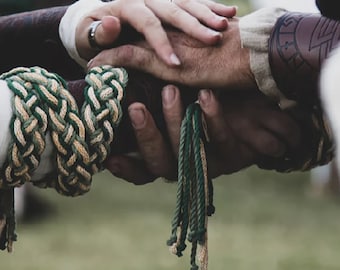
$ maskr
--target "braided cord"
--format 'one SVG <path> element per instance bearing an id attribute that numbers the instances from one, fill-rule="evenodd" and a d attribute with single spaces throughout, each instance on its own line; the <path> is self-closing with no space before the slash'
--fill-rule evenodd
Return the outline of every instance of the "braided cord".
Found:
<path id="1" fill-rule="evenodd" d="M 40 162 L 40 157 L 46 147 L 45 137 L 48 131 L 56 151 L 56 157 L 57 171 L 45 179 L 33 183 L 40 187 L 54 187 L 60 194 L 68 196 L 76 196 L 84 194 L 90 190 L 93 175 L 103 168 L 102 163 L 108 156 L 110 152 L 110 146 L 114 139 L 114 131 L 121 121 L 122 115 L 121 101 L 124 97 L 124 89 L 128 81 L 126 70 L 109 66 L 104 66 L 91 69 L 85 78 L 88 85 L 84 91 L 85 101 L 80 112 L 74 99 L 67 89 L 65 81 L 57 75 L 39 67 L 26 68 L 19 67 L 1 75 L 0 79 L 5 80 L 14 95 L 12 102 L 13 114 L 10 127 L 12 138 L 9 148 L 6 162 L 0 172 L 0 242 L 0 248 L 3 249 L 7 241 L 7 249 L 10 250 L 15 236 L 15 226 L 13 202 L 13 196 L 7 195 L 13 193 L 13 188 L 18 187 L 31 180 L 32 174 L 38 167 Z"/>
<path id="2" fill-rule="evenodd" d="M 207 232 L 208 217 L 214 213 L 213 198 L 213 189 L 211 180 L 208 176 L 206 155 L 204 146 L 206 139 L 204 130 L 202 113 L 199 104 L 195 103 L 188 106 L 185 117 L 182 122 L 181 129 L 180 144 L 178 164 L 178 172 L 177 201 L 173 218 L 170 238 L 167 242 L 172 252 L 178 256 L 182 256 L 186 246 L 185 241 L 187 240 L 192 243 L 190 260 L 191 266 L 191 270 L 195 270 L 199 269 L 196 260 L 197 253 L 200 269 L 204 270 L 208 267 Z M 200 250 L 197 249 L 200 245 Z"/>

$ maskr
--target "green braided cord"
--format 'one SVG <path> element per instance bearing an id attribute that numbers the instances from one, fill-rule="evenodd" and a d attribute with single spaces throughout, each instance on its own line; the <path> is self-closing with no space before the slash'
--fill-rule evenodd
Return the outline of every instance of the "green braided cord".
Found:
<path id="1" fill-rule="evenodd" d="M 177 200 L 174 217 L 172 221 L 171 231 L 171 235 L 169 240 L 167 241 L 167 245 L 169 246 L 173 246 L 177 241 L 177 231 L 181 221 L 180 220 L 182 216 L 183 193 L 185 179 L 184 178 L 184 164 L 185 162 L 184 155 L 180 155 L 179 157 L 178 164 L 178 172 L 177 193 Z M 180 140 L 179 149 L 179 153 L 181 153 L 186 150 L 183 148 L 186 146 L 185 141 L 186 137 L 185 135 L 187 134 L 186 129 L 187 128 L 186 121 L 182 121 L 181 128 Z M 172 253 L 177 254 L 177 250 Z"/>
<path id="2" fill-rule="evenodd" d="M 107 67 L 97 67 L 92 69 L 90 73 L 86 77 L 86 81 L 88 85 L 85 90 L 85 102 L 82 108 L 82 114 L 88 136 L 87 140 L 94 150 L 90 158 L 94 173 L 98 171 L 102 170 L 102 164 L 110 152 L 110 146 L 114 139 L 114 128 L 116 128 L 121 121 L 122 113 L 121 102 L 124 96 L 124 88 L 127 83 L 127 74 L 125 70 L 119 68 L 108 70 Z M 101 91 L 97 89 L 101 87 Z"/>
<path id="3" fill-rule="evenodd" d="M 190 191 L 191 179 L 194 177 L 192 173 L 193 173 L 191 169 L 192 165 L 192 161 L 190 158 L 184 157 L 183 176 L 184 180 L 183 185 L 183 192 L 182 211 L 180 229 L 180 234 L 178 243 L 177 248 L 178 255 L 182 256 L 182 251 L 184 251 L 186 247 L 185 243 L 188 229 L 190 225 L 190 217 L 189 219 L 190 211 L 190 206 L 191 196 Z M 185 142 L 184 153 L 192 153 L 192 148 L 190 142 L 192 135 L 192 130 L 190 127 L 190 113 L 188 113 L 186 117 L 186 125 Z M 187 109 L 190 111 L 190 108 Z"/>
<path id="4" fill-rule="evenodd" d="M 73 196 L 81 195 L 90 189 L 93 174 L 97 172 L 100 168 L 99 164 L 109 155 L 109 147 L 113 140 L 113 130 L 120 122 L 122 110 L 120 104 L 127 81 L 127 73 L 118 69 L 113 69 L 109 65 L 89 71 L 87 82 L 93 84 L 85 90 L 85 102 L 81 117 L 74 99 L 66 88 L 66 83 L 58 76 L 38 67 L 14 69 L 0 77 L 6 80 L 11 89 L 16 86 L 20 89 L 31 85 L 30 92 L 39 102 L 39 112 L 43 111 L 48 115 L 43 118 L 47 123 L 57 154 L 56 158 L 58 170 L 58 177 L 52 181 L 40 181 L 36 184 L 42 187 L 51 186 L 64 195 Z M 24 175 L 20 182 L 14 182 L 8 173 L 2 179 L 1 183 L 5 186 L 18 186 L 30 180 L 30 174 L 38 165 L 27 168 L 30 164 L 23 161 L 17 165 L 21 170 L 16 175 Z M 97 128 L 102 122 L 105 130 L 100 132 L 105 135 L 100 136 Z M 102 104 L 92 113 L 91 104 Z M 44 150 L 44 136 L 40 136 L 41 150 Z M 12 168 L 13 158 L 8 157 L 8 168 Z M 89 121 L 88 115 L 94 115 L 93 121 Z M 90 124 L 95 125 L 94 129 L 89 128 Z M 32 140 L 36 140 L 37 136 L 31 136 Z M 97 95 L 91 95 L 94 91 Z M 13 137 L 18 138 L 17 133 Z M 16 98 L 16 94 L 19 90 L 14 92 Z M 45 130 L 40 133 L 44 134 Z"/>
<path id="5" fill-rule="evenodd" d="M 196 147 L 193 148 L 194 152 L 194 156 L 196 175 L 197 182 L 196 188 L 197 186 L 197 198 L 198 224 L 197 231 L 193 232 L 195 235 L 195 239 L 200 242 L 204 242 L 205 227 L 206 207 L 206 198 L 205 193 L 204 176 L 203 167 L 200 149 L 200 145 L 203 143 L 201 138 L 203 131 L 201 127 L 200 113 L 197 109 L 196 112 L 193 116 L 193 135 L 194 133 L 193 139 L 193 143 Z M 199 104 L 195 104 L 196 108 Z"/>
<path id="6" fill-rule="evenodd" d="M 121 102 L 124 96 L 124 89 L 127 83 L 127 72 L 123 69 L 118 69 L 107 65 L 90 70 L 86 78 L 88 85 L 84 91 L 85 101 L 80 114 L 74 99 L 67 89 L 65 81 L 57 75 L 39 67 L 25 68 L 21 66 L 1 75 L 0 79 L 5 80 L 14 95 L 12 103 L 13 107 L 13 116 L 11 120 L 11 130 L 12 140 L 10 144 L 7 159 L 0 171 L 0 200 L 0 249 L 7 245 L 7 249 L 11 249 L 12 242 L 15 238 L 14 198 L 10 196 L 14 187 L 18 187 L 31 180 L 31 175 L 39 165 L 41 155 L 45 148 L 45 135 L 49 132 L 56 151 L 57 172 L 43 180 L 34 182 L 35 185 L 42 187 L 53 187 L 60 193 L 67 196 L 75 196 L 83 194 L 90 189 L 93 174 L 102 169 L 102 163 L 110 153 L 110 146 L 114 139 L 114 129 L 120 124 L 122 113 Z M 6 228 L 1 228 L 4 223 Z"/>
<path id="7" fill-rule="evenodd" d="M 171 248 L 172 252 L 178 256 L 182 256 L 182 253 L 186 247 L 185 243 L 186 239 L 192 243 L 190 260 L 191 266 L 191 270 L 196 270 L 199 268 L 196 262 L 196 257 L 198 250 L 198 245 L 201 246 L 199 261 L 202 269 L 207 269 L 207 216 L 212 214 L 213 205 L 212 194 L 212 182 L 208 177 L 206 159 L 204 146 L 205 138 L 204 128 L 202 124 L 203 119 L 200 107 L 196 102 L 188 106 L 186 113 L 181 125 L 180 144 L 178 164 L 178 174 L 177 201 L 174 216 L 172 222 L 171 236 L 167 243 Z M 190 231 L 188 234 L 188 227 Z"/>
<path id="8" fill-rule="evenodd" d="M 4 166 L 2 178 L 7 178 L 8 186 L 15 187 L 23 184 L 31 179 L 30 174 L 38 167 L 40 160 L 40 156 L 45 147 L 45 134 L 47 127 L 46 121 L 47 117 L 46 113 L 40 109 L 41 103 L 39 99 L 33 93 L 34 84 L 24 81 L 26 80 L 15 74 L 23 70 L 21 69 L 17 69 L 9 73 L 2 75 L 0 79 L 6 79 L 8 74 L 8 76 L 16 76 L 16 81 L 11 81 L 7 80 L 8 86 L 14 93 L 13 101 L 13 115 L 10 126 L 12 138 L 14 139 L 13 143 L 10 145 L 8 159 Z"/>

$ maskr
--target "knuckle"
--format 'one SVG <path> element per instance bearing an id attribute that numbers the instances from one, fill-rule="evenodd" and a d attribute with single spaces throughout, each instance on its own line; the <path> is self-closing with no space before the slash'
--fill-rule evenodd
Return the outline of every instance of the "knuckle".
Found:
<path id="1" fill-rule="evenodd" d="M 134 51 L 134 47 L 131 45 L 126 45 L 121 48 L 121 52 L 119 53 L 119 57 L 120 56 L 122 61 L 128 61 L 129 59 L 133 59 L 135 54 Z"/>
<path id="2" fill-rule="evenodd" d="M 144 29 L 151 29 L 149 28 L 153 29 L 160 28 L 162 27 L 161 24 L 161 23 L 156 17 L 148 16 L 144 19 L 144 22 L 142 26 L 141 24 L 142 29 L 139 29 L 142 31 Z"/>

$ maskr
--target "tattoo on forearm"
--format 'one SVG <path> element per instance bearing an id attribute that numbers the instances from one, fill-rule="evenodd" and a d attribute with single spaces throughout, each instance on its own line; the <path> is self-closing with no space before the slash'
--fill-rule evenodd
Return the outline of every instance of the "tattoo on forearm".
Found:
<path id="1" fill-rule="evenodd" d="M 297 99 L 306 91 L 311 95 L 311 91 L 317 92 L 318 77 L 322 63 L 333 49 L 338 46 L 340 38 L 340 22 L 326 18 L 318 14 L 288 13 L 278 20 L 275 26 L 269 42 L 269 51 L 270 63 L 274 77 L 280 89 L 290 98 Z M 317 97 L 317 95 L 312 95 L 312 97 Z"/>

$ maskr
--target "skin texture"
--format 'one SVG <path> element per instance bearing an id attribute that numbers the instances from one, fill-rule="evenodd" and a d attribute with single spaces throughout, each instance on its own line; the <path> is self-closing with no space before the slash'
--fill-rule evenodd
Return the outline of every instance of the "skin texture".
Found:
<path id="1" fill-rule="evenodd" d="M 176 53 L 182 61 L 181 66 L 171 67 L 162 61 L 147 42 L 139 41 L 132 45 L 123 45 L 119 47 L 103 51 L 91 61 L 89 67 L 101 64 L 109 64 L 117 66 L 124 66 L 140 69 L 164 80 L 194 87 L 224 88 L 233 93 L 217 97 L 209 90 L 201 90 L 198 97 L 208 125 L 210 140 L 208 147 L 209 172 L 212 177 L 232 173 L 256 163 L 264 157 L 281 157 L 287 149 L 295 149 L 300 139 L 300 132 L 298 126 L 289 115 L 283 112 L 258 92 L 249 65 L 249 51 L 241 48 L 238 24 L 238 18 L 229 19 L 228 30 L 224 31 L 222 40 L 214 47 L 209 46 L 173 29 L 169 29 L 167 33 Z M 128 111 L 137 142 L 139 154 L 138 158 L 125 155 L 115 155 L 108 159 L 106 165 L 109 170 L 115 175 L 138 185 L 151 182 L 158 177 L 164 177 L 168 179 L 176 179 L 176 171 L 178 151 L 180 126 L 182 120 L 184 108 L 179 90 L 175 85 L 168 85 L 162 90 L 163 112 L 167 130 L 166 136 L 159 130 L 146 106 L 141 103 L 131 103 Z M 244 90 L 242 97 L 234 91 L 240 88 Z"/>
<path id="2" fill-rule="evenodd" d="M 250 69 L 249 58 L 249 50 L 241 47 L 238 19 L 234 18 L 229 20 L 229 25 L 227 30 L 223 32 L 223 38 L 216 46 L 208 46 L 184 34 L 177 31 L 168 30 L 168 35 L 174 47 L 176 53 L 181 60 L 182 64 L 177 67 L 170 67 L 163 63 L 157 56 L 148 44 L 144 42 L 139 42 L 134 45 L 125 45 L 115 48 L 106 50 L 97 55 L 91 62 L 89 66 L 90 67 L 102 64 L 110 64 L 114 66 L 124 66 L 142 70 L 164 80 L 196 87 L 232 89 L 256 89 L 256 83 Z"/>
<path id="3" fill-rule="evenodd" d="M 87 41 L 87 33 L 90 23 L 97 20 L 102 20 L 102 24 L 99 26 L 95 37 L 98 44 L 104 47 L 112 47 L 118 42 L 120 38 L 130 38 L 132 34 L 123 34 L 126 24 L 131 27 L 144 38 L 156 52 L 162 61 L 168 65 L 173 66 L 179 65 L 179 60 L 176 55 L 162 24 L 167 24 L 177 28 L 191 36 L 207 44 L 214 44 L 220 40 L 222 36 L 219 31 L 226 29 L 228 24 L 227 17 L 233 17 L 236 13 L 236 7 L 230 7 L 207 0 L 175 0 L 172 2 L 168 1 L 148 0 L 117 0 L 108 3 L 104 6 L 95 10 L 83 18 L 77 29 L 76 40 L 78 51 L 81 57 L 90 60 L 98 51 L 91 50 Z M 133 37 L 141 37 L 134 32 Z"/>
<path id="4" fill-rule="evenodd" d="M 210 141 L 207 146 L 210 177 L 216 177 L 223 174 L 229 174 L 257 163 L 264 157 L 278 157 L 283 155 L 287 149 L 296 149 L 300 142 L 300 131 L 298 125 L 287 113 L 283 112 L 274 104 L 269 101 L 260 92 L 249 93 L 247 98 L 234 94 L 226 95 L 217 99 L 213 91 L 204 89 L 199 92 L 198 99 L 205 116 L 208 128 Z M 149 183 L 160 177 L 172 180 L 176 179 L 177 171 L 176 172 L 180 127 L 184 109 L 179 89 L 173 85 L 166 85 L 162 92 L 163 113 L 167 128 L 168 136 L 164 136 L 156 126 L 152 116 L 142 103 L 132 103 L 129 108 L 129 114 L 136 137 L 140 155 L 138 158 L 125 155 L 116 155 L 109 158 L 106 162 L 106 167 L 113 174 L 137 185 Z"/>

